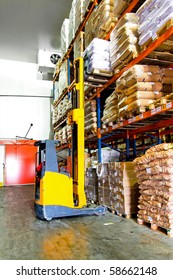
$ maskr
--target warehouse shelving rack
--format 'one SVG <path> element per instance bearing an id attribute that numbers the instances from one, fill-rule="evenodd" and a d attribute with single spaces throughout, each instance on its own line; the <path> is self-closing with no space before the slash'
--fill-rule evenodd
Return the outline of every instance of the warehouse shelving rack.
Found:
<path id="1" fill-rule="evenodd" d="M 129 138 L 132 134 L 132 132 L 129 133 L 129 129 L 130 125 L 128 124 L 134 124 L 145 119 L 150 118 L 155 115 L 154 111 L 153 110 L 145 113 L 141 115 L 128 120 L 126 120 L 119 125 L 115 124 L 112 128 L 108 128 L 104 130 L 101 130 L 101 123 L 100 102 L 101 94 L 103 94 L 104 90 L 108 88 L 111 85 L 126 71 L 143 60 L 148 55 L 158 47 L 164 42 L 171 36 L 173 35 L 173 26 L 172 26 L 163 34 L 147 48 L 142 52 L 124 68 L 117 74 L 116 74 L 106 83 L 100 88 L 99 87 L 96 91 L 87 101 L 88 102 L 94 98 L 96 97 L 97 99 L 97 105 L 98 111 L 97 109 L 98 127 L 97 135 L 98 147 L 98 159 L 100 163 L 101 161 L 101 149 L 102 143 L 104 146 L 103 138 L 106 133 L 110 133 L 113 131 L 118 131 L 120 128 L 124 130 L 126 129 L 126 160 L 129 160 L 129 143 L 130 139 Z M 146 131 L 146 127 L 145 126 L 138 129 L 137 128 L 138 125 L 135 126 L 137 127 L 133 126 L 134 144 L 136 141 L 136 135 L 138 134 Z M 162 123 L 161 121 L 161 124 L 159 128 L 167 127 L 169 125 L 173 125 L 173 119 L 168 119 Z M 162 116 L 162 112 L 163 114 L 165 112 L 165 108 L 158 107 L 156 110 L 158 116 Z M 153 123 L 148 129 L 152 130 L 156 129 L 156 126 L 154 121 Z M 166 111 L 173 109 L 169 102 L 167 105 Z M 160 139 L 158 137 L 158 143 L 160 143 Z M 119 138 L 123 136 L 118 135 L 118 139 Z M 136 145 L 134 145 L 134 150 L 136 149 Z M 110 137 L 106 137 L 107 141 Z M 95 140 L 91 137 L 89 139 Z M 136 152 L 134 152 L 134 155 L 136 155 Z"/>
<path id="2" fill-rule="evenodd" d="M 132 146 L 133 153 L 133 157 L 136 157 L 137 153 L 137 149 L 136 142 L 137 137 L 144 139 L 150 137 L 155 139 L 156 143 L 160 143 L 162 136 L 173 132 L 171 129 L 160 131 L 160 129 L 169 127 L 173 125 L 173 102 L 167 102 L 167 104 L 158 107 L 152 110 L 147 111 L 137 116 L 135 116 L 126 120 L 103 129 L 101 127 L 101 99 L 102 95 L 105 95 L 105 91 L 112 85 L 116 82 L 116 81 L 124 72 L 140 62 L 145 58 L 153 51 L 173 35 L 173 28 L 172 26 L 167 30 L 156 40 L 125 67 L 117 74 L 116 74 L 106 83 L 101 87 L 96 89 L 96 91 L 91 97 L 86 100 L 87 103 L 96 97 L 97 103 L 97 135 L 90 135 L 85 138 L 88 147 L 92 147 L 92 145 L 97 145 L 98 153 L 98 161 L 102 162 L 101 151 L 102 146 L 110 146 L 116 149 L 116 141 L 122 139 L 126 145 L 125 154 L 127 162 L 130 158 L 130 141 L 134 142 Z M 62 60 L 62 62 L 69 58 L 70 54 L 72 51 L 74 43 L 76 39 L 79 34 L 83 29 L 93 10 L 98 5 L 98 1 L 96 0 L 95 1 L 91 1 L 90 5 L 83 21 L 80 26 L 67 51 L 67 52 Z M 122 15 L 119 20 L 127 13 L 133 11 L 137 4 L 140 4 L 141 0 L 133 0 L 129 5 L 129 6 L 126 10 Z M 54 106 L 57 106 L 64 96 L 72 90 L 73 84 L 69 85 L 69 87 L 63 93 L 57 101 L 55 101 Z M 71 145 L 63 145 L 57 149 L 62 149 L 69 148 Z M 106 35 L 105 39 L 109 41 L 111 31 Z M 54 79 L 54 83 L 57 79 L 58 75 Z M 140 135 L 145 133 L 145 137 Z"/>

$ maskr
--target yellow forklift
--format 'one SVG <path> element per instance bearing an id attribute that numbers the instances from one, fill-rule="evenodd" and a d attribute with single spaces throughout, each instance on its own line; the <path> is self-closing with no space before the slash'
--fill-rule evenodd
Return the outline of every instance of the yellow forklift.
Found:
<path id="1" fill-rule="evenodd" d="M 64 174 L 60 173 L 58 168 L 56 146 L 59 140 L 51 140 L 37 141 L 34 145 L 38 147 L 36 165 L 35 188 L 35 209 L 36 217 L 40 219 L 50 220 L 56 218 L 85 215 L 102 215 L 106 213 L 106 209 L 103 205 L 92 208 L 87 207 L 87 203 L 84 188 L 84 65 L 83 58 L 78 58 L 74 64 L 75 80 L 74 89 L 72 97 L 72 109 L 68 114 L 68 124 L 72 126 L 72 175 L 70 178 L 69 174 Z"/>

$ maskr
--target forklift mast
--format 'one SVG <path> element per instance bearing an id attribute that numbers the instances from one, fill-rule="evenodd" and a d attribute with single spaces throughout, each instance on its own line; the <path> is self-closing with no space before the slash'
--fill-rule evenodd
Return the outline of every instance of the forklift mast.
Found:
<path id="1" fill-rule="evenodd" d="M 93 208 L 87 207 L 86 197 L 84 187 L 84 176 L 85 172 L 84 163 L 84 93 L 84 65 L 83 58 L 77 58 L 74 64 L 75 76 L 75 82 L 72 97 L 72 109 L 68 114 L 68 124 L 72 126 L 72 177 L 59 172 L 57 159 L 56 146 L 59 141 L 57 140 L 49 140 L 37 141 L 34 145 L 38 147 L 35 182 L 35 210 L 36 216 L 40 219 L 50 220 L 53 218 L 57 218 L 84 215 L 104 215 L 106 210 L 104 206 L 100 206 Z"/>
<path id="2" fill-rule="evenodd" d="M 84 162 L 84 109 L 84 74 L 83 76 L 84 63 L 82 58 L 78 58 L 80 59 L 75 60 L 74 67 L 75 75 L 75 85 L 74 90 L 72 96 L 72 111 L 68 115 L 68 124 L 72 126 L 72 167 L 73 187 L 73 191 L 75 203 L 76 206 L 83 207 L 82 205 L 86 205 L 86 198 L 84 190 L 84 175 L 85 171 Z"/>

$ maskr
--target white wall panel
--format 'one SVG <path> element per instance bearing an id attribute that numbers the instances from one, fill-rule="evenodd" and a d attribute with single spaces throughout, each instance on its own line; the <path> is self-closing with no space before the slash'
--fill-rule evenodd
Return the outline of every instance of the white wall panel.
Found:
<path id="1" fill-rule="evenodd" d="M 17 136 L 25 136 L 31 122 L 33 126 L 29 132 L 28 137 L 35 139 L 42 139 L 49 138 L 51 131 L 51 100 L 53 99 L 48 98 L 51 96 L 52 82 L 50 81 L 46 81 L 38 80 L 38 76 L 37 71 L 38 66 L 35 64 L 19 62 L 9 61 L 0 60 L 0 138 L 14 138 Z M 36 96 L 38 97 L 31 97 Z"/>

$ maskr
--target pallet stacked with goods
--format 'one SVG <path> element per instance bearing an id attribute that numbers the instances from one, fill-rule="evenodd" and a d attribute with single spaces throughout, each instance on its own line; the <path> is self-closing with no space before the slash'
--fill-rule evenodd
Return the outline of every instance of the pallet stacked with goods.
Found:
<path id="1" fill-rule="evenodd" d="M 172 140 L 173 130 L 173 2 L 169 0 L 149 0 L 143 1 L 137 0 L 121 1 L 115 0 L 81 1 L 81 5 L 75 6 L 77 0 L 73 2 L 69 18 L 71 31 L 69 31 L 70 36 L 68 49 L 62 60 L 62 63 L 70 57 L 71 61 L 79 55 L 84 56 L 85 94 L 85 143 L 88 151 L 96 151 L 97 155 L 96 161 L 100 169 L 103 164 L 106 173 L 98 177 L 98 201 L 121 215 L 130 216 L 137 211 L 137 188 L 136 182 L 127 184 L 131 179 L 133 169 L 127 169 L 121 162 L 133 161 L 136 157 L 142 155 L 152 146 Z M 107 163 L 103 162 L 104 149 L 109 149 L 120 152 L 119 163 L 114 161 Z M 69 95 L 72 78 L 67 87 L 63 96 Z M 92 191 L 88 188 L 91 199 L 95 193 L 92 185 Z M 114 173 L 121 184 L 112 179 Z M 72 17 L 76 8 L 78 18 Z M 59 104 L 62 97 L 55 101 L 55 105 Z M 135 209 L 130 211 L 131 203 Z M 92 158 L 87 157 L 87 163 Z M 54 122 L 56 113 L 57 109 L 55 109 Z M 86 175 L 86 183 L 88 178 Z"/>
<path id="2" fill-rule="evenodd" d="M 134 167 L 133 163 L 129 162 L 118 162 L 112 161 L 114 162 L 103 163 L 98 166 L 98 200 L 100 204 L 106 205 L 108 209 L 120 216 L 124 216 L 127 218 L 131 218 L 135 213 L 136 215 L 138 210 L 137 207 L 139 194 L 139 190 L 136 175 L 135 177 Z"/>
<path id="3" fill-rule="evenodd" d="M 136 175 L 138 179 L 140 192 L 139 202 L 138 209 L 139 207 L 137 223 L 142 224 L 149 224 L 153 230 L 157 230 L 158 228 L 165 229 L 167 234 L 171 237 L 173 237 L 173 180 L 172 182 L 173 174 L 173 170 L 172 166 L 173 162 L 172 158 L 173 152 L 173 144 L 164 143 L 164 144 L 157 145 L 147 150 L 146 154 L 134 160 Z"/>

